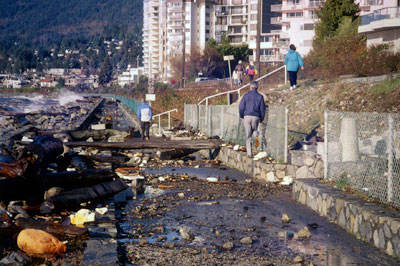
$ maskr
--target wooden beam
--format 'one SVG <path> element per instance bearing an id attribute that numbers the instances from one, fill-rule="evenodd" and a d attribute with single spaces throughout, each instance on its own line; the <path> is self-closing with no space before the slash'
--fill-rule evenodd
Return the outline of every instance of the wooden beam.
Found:
<path id="1" fill-rule="evenodd" d="M 149 140 L 151 141 L 137 140 L 133 142 L 65 142 L 64 145 L 71 147 L 87 147 L 106 149 L 142 149 L 146 148 L 161 149 L 214 149 L 219 148 L 222 141 L 218 139 L 200 140 Z"/>

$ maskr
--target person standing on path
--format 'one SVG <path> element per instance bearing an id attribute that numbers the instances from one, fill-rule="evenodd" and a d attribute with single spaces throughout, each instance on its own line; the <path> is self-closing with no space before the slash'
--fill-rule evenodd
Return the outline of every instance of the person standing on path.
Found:
<path id="1" fill-rule="evenodd" d="M 245 69 L 244 65 L 243 65 L 241 60 L 239 60 L 237 66 L 236 64 L 235 70 L 237 73 L 239 84 L 240 85 L 242 84 L 243 80 L 243 75 L 245 71 Z"/>
<path id="2" fill-rule="evenodd" d="M 290 90 L 296 89 L 297 81 L 297 73 L 299 70 L 299 68 L 304 69 L 304 64 L 302 59 L 300 55 L 296 50 L 296 45 L 292 44 L 288 47 L 290 48 L 285 58 L 285 62 L 290 81 Z"/>
<path id="3" fill-rule="evenodd" d="M 239 111 L 240 119 L 242 119 L 245 130 L 246 136 L 246 149 L 248 157 L 252 159 L 252 137 L 255 132 L 256 142 L 257 144 L 258 130 L 257 132 L 259 122 L 264 120 L 265 113 L 266 107 L 263 96 L 257 91 L 258 87 L 258 81 L 251 81 L 250 84 L 251 91 L 245 94 L 242 99 L 239 105 Z"/>
<path id="4" fill-rule="evenodd" d="M 257 68 L 255 66 L 253 62 L 250 62 L 249 66 L 247 66 L 245 74 L 246 73 L 249 77 L 249 82 L 253 81 L 254 77 L 254 76 L 258 74 L 257 72 Z"/>
<path id="5" fill-rule="evenodd" d="M 143 97 L 141 98 L 142 104 L 138 107 L 137 111 L 137 115 L 140 122 L 142 139 L 145 140 L 143 139 L 149 140 L 149 134 L 150 126 L 153 114 L 152 113 L 152 109 L 150 105 L 145 102 L 145 98 Z"/>

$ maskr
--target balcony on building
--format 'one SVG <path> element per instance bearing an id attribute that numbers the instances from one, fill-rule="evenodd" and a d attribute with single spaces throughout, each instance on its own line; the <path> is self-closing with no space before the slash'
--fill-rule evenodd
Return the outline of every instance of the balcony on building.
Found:
<path id="1" fill-rule="evenodd" d="M 228 1 L 226 0 L 216 0 L 216 5 L 218 6 L 222 6 L 220 5 L 224 6 L 228 5 Z"/>
<path id="2" fill-rule="evenodd" d="M 400 29 L 400 7 L 393 7 L 387 8 L 379 9 L 370 14 L 365 15 L 361 17 L 361 24 L 358 29 L 358 33 L 370 33 L 380 31 L 396 29 Z"/>
<path id="3" fill-rule="evenodd" d="M 281 24 L 282 18 L 281 16 L 277 17 L 271 17 L 271 24 Z"/>
<path id="4" fill-rule="evenodd" d="M 304 2 L 303 0 L 291 0 L 283 2 L 282 6 L 282 10 L 280 11 L 286 12 L 298 10 L 303 10 Z"/>
<path id="5" fill-rule="evenodd" d="M 248 0 L 231 0 L 231 5 L 236 6 L 246 5 L 248 4 L 247 1 Z"/>
<path id="6" fill-rule="evenodd" d="M 271 11 L 274 12 L 281 12 L 282 10 L 282 4 L 277 4 L 275 5 L 271 5 Z"/>
<path id="7" fill-rule="evenodd" d="M 389 7 L 376 10 L 373 13 L 365 15 L 361 17 L 361 24 L 358 29 L 358 32 L 366 34 L 367 38 L 367 45 L 369 46 L 373 45 L 386 44 L 390 45 L 391 49 L 395 52 L 400 51 L 400 7 Z"/>
<path id="8" fill-rule="evenodd" d="M 310 0 L 308 4 L 308 8 L 317 9 L 318 9 L 323 5 L 325 1 L 317 0 Z"/>

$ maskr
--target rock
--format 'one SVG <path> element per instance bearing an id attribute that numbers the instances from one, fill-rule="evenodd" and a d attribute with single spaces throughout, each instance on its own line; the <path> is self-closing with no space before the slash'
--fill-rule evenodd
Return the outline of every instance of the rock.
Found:
<path id="1" fill-rule="evenodd" d="M 189 229 L 191 228 L 185 227 L 180 227 L 179 230 L 180 234 L 182 238 L 182 239 L 187 240 L 193 240 L 195 237 L 191 230 Z"/>
<path id="2" fill-rule="evenodd" d="M 305 227 L 299 231 L 297 235 L 297 238 L 301 240 L 308 239 L 311 237 L 311 233 L 308 228 L 309 227 Z"/>
<path id="3" fill-rule="evenodd" d="M 251 245 L 253 242 L 252 238 L 250 237 L 245 237 L 243 238 L 239 241 L 243 244 L 247 245 Z"/>
<path id="4" fill-rule="evenodd" d="M 0 260 L 0 265 L 8 266 L 9 265 L 16 266 L 20 266 L 31 265 L 32 263 L 30 259 L 26 256 L 20 253 L 16 252 L 10 252 L 8 255 Z"/>
<path id="5" fill-rule="evenodd" d="M 270 171 L 272 172 L 268 172 L 267 175 L 266 181 L 269 182 L 277 182 L 280 180 L 276 178 L 274 172 Z"/>
<path id="6" fill-rule="evenodd" d="M 301 256 L 296 256 L 293 260 L 294 263 L 300 263 L 304 262 L 304 258 Z"/>
<path id="7" fill-rule="evenodd" d="M 286 173 L 284 170 L 277 170 L 276 173 L 277 178 L 282 179 L 285 177 Z"/>
<path id="8" fill-rule="evenodd" d="M 44 197 L 45 200 L 58 194 L 64 190 L 63 188 L 59 187 L 53 187 L 51 188 L 45 192 Z"/>
<path id="9" fill-rule="evenodd" d="M 145 239 L 140 239 L 138 242 L 139 245 L 144 246 L 142 245 L 147 245 L 148 243 L 149 242 Z"/>
<path id="10" fill-rule="evenodd" d="M 227 242 L 223 244 L 223 248 L 227 250 L 231 250 L 234 246 L 233 242 Z"/>
<path id="11" fill-rule="evenodd" d="M 296 172 L 296 179 L 300 179 L 309 177 L 308 167 L 307 166 L 303 166 L 299 168 L 298 168 Z"/>
<path id="12" fill-rule="evenodd" d="M 314 159 L 310 157 L 308 157 L 304 159 L 304 164 L 308 166 L 312 166 L 314 163 Z"/>
<path id="13" fill-rule="evenodd" d="M 282 223 L 289 223 L 291 220 L 287 214 L 285 214 L 287 213 L 283 214 L 281 219 L 282 221 Z"/>

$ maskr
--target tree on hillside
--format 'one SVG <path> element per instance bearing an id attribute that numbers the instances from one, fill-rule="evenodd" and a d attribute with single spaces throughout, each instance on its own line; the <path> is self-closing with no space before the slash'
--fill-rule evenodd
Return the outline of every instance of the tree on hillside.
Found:
<path id="1" fill-rule="evenodd" d="M 102 86 L 110 81 L 111 81 L 113 70 L 109 56 L 106 56 L 105 58 L 99 74 L 99 82 Z"/>
<path id="2" fill-rule="evenodd" d="M 360 12 L 359 5 L 354 2 L 354 0 L 327 0 L 321 8 L 317 13 L 318 18 L 320 19 L 318 23 L 316 23 L 315 30 L 315 41 L 323 41 L 327 38 L 334 36 L 336 31 L 339 27 L 345 17 L 351 17 L 352 21 L 356 20 L 358 17 L 358 13 Z"/>

